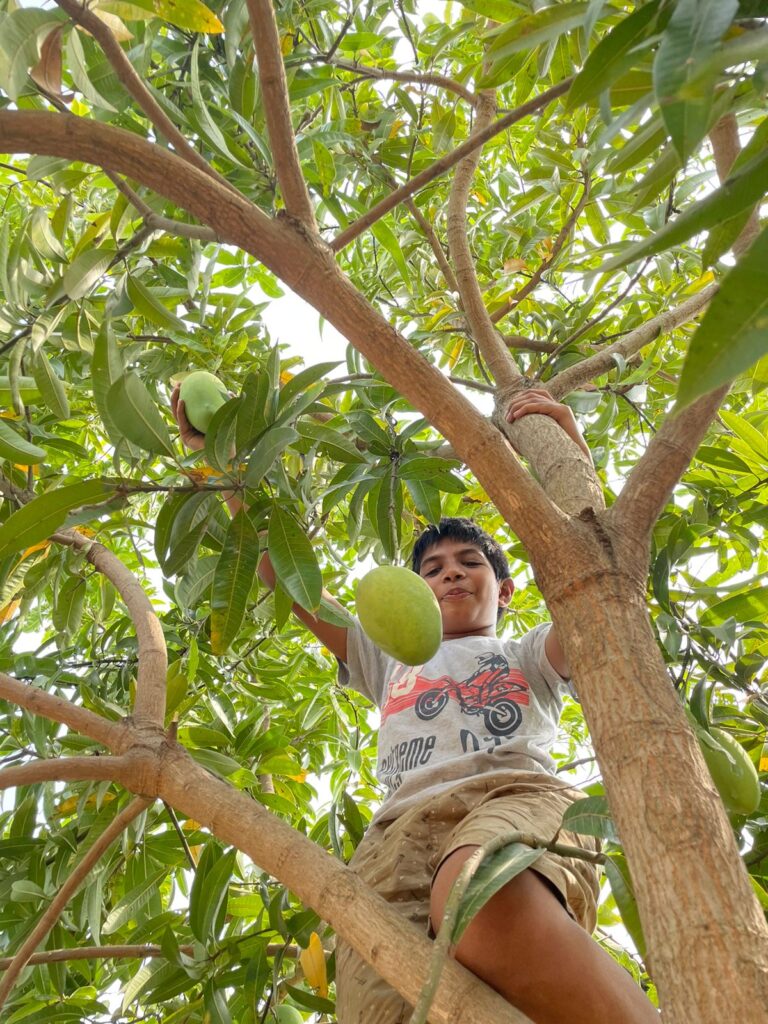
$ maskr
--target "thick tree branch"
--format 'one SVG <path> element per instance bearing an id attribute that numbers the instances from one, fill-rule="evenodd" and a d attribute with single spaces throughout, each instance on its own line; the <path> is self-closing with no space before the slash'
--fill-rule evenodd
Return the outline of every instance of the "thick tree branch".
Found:
<path id="1" fill-rule="evenodd" d="M 414 177 L 377 204 L 362 217 L 339 234 L 330 245 L 333 251 L 338 252 L 404 200 L 444 173 L 493 137 L 527 116 L 543 108 L 567 91 L 573 79 L 569 77 L 540 95 L 508 113 L 482 130 L 475 132 L 461 145 Z"/>
<path id="2" fill-rule="evenodd" d="M 326 62 L 340 69 L 354 73 L 364 79 L 388 80 L 423 85 L 433 85 L 457 94 L 473 106 L 477 105 L 478 99 L 476 94 L 460 83 L 449 77 L 437 73 L 400 71 L 377 68 L 342 59 L 333 59 Z"/>
<path id="3" fill-rule="evenodd" d="M 149 723 L 162 728 L 164 722 L 166 694 L 167 650 L 160 621 L 140 583 L 120 559 L 102 545 L 95 543 L 74 531 L 54 533 L 51 539 L 61 544 L 74 547 L 84 552 L 87 559 L 96 569 L 110 580 L 122 598 L 136 631 L 138 646 L 138 658 L 136 696 L 134 718 L 137 724 Z"/>
<path id="4" fill-rule="evenodd" d="M 122 723 L 109 721 L 82 707 L 76 706 L 69 701 L 38 688 L 21 682 L 5 674 L 0 672 L 0 697 L 29 711 L 65 725 L 72 730 L 90 738 L 110 749 L 120 752 L 124 749 L 125 731 Z"/>
<path id="5" fill-rule="evenodd" d="M 101 781 L 118 779 L 122 770 L 128 765 L 124 758 L 107 756 L 55 757 L 48 760 L 39 760 L 6 768 L 0 771 L 0 790 L 47 781 Z"/>
<path id="6" fill-rule="evenodd" d="M 0 1007 L 3 1006 L 19 975 L 26 965 L 30 957 L 55 924 L 64 908 L 77 891 L 94 866 L 111 844 L 137 816 L 150 805 L 151 800 L 143 798 L 136 798 L 113 820 L 76 866 L 48 907 L 31 933 L 13 959 L 0 983 Z"/>
<path id="7" fill-rule="evenodd" d="M 120 81 L 161 136 L 171 144 L 180 157 L 213 178 L 229 190 L 234 190 L 232 186 L 208 164 L 173 123 L 141 80 L 108 25 L 96 16 L 89 6 L 76 0 L 56 0 L 57 4 L 67 13 L 74 22 L 88 31 L 98 42 Z"/>
<path id="8" fill-rule="evenodd" d="M 458 164 L 449 196 L 447 217 L 449 250 L 455 268 L 460 297 L 471 335 L 497 385 L 506 389 L 521 375 L 507 348 L 498 335 L 485 306 L 467 236 L 467 204 L 472 181 L 480 159 L 481 149 L 477 148 Z M 496 107 L 493 91 L 481 92 L 478 108 L 477 131 L 481 133 L 492 121 Z"/>
<path id="9" fill-rule="evenodd" d="M 323 242 L 283 221 L 271 220 L 245 199 L 226 190 L 167 151 L 116 127 L 55 114 L 39 112 L 0 111 L 0 135 L 8 152 L 39 152 L 93 163 L 118 171 L 165 196 L 203 222 L 213 227 L 221 238 L 255 256 L 337 328 L 388 381 L 395 383 L 405 398 L 424 414 L 453 447 L 457 457 L 472 466 L 491 499 L 530 551 L 556 559 L 555 540 L 564 528 L 564 518 L 548 501 L 543 491 L 519 463 L 503 436 L 404 338 L 367 301 L 340 270 Z"/>
<path id="10" fill-rule="evenodd" d="M 264 110 L 275 169 L 287 212 L 312 230 L 316 230 L 314 211 L 302 172 L 292 126 L 289 98 L 277 24 L 271 0 L 247 0 L 251 31 L 257 58 Z"/>
<path id="11" fill-rule="evenodd" d="M 583 173 L 584 184 L 581 196 L 554 241 L 550 254 L 539 266 L 528 281 L 499 309 L 492 314 L 491 319 L 493 323 L 498 323 L 534 290 L 547 270 L 553 266 L 587 203 L 589 199 L 590 189 L 590 181 L 588 173 L 585 169 Z"/>
<path id="12" fill-rule="evenodd" d="M 34 953 L 27 959 L 27 965 L 34 965 L 83 960 L 104 959 L 145 959 L 166 957 L 166 953 L 160 946 L 151 944 L 141 945 L 120 945 L 92 946 L 65 948 Z M 297 959 L 301 952 L 301 947 L 294 945 L 287 946 L 283 943 L 269 943 L 266 947 L 266 955 L 271 956 L 279 955 L 292 959 Z M 188 945 L 179 945 L 179 952 L 194 957 L 195 947 Z M 0 972 L 5 970 L 14 962 L 12 957 L 0 958 Z"/>
<path id="13" fill-rule="evenodd" d="M 351 870 L 240 791 L 201 769 L 181 748 L 167 750 L 160 786 L 162 798 L 212 831 L 222 841 L 232 843 L 254 860 L 260 867 L 276 877 L 334 928 L 340 938 L 347 942 L 414 1006 L 428 974 L 431 944 L 425 935 L 376 894 Z M 527 1019 L 453 960 L 445 966 L 442 983 L 436 995 L 430 1019 L 436 1024 L 466 1024 L 470 1021 L 499 1021 L 508 1024 L 525 1024 Z"/>
<path id="14" fill-rule="evenodd" d="M 660 336 L 690 321 L 711 301 L 718 289 L 718 284 L 712 284 L 678 306 L 659 314 L 602 351 L 563 371 L 545 384 L 554 398 L 560 399 L 576 389 L 617 367 L 613 357 L 616 353 L 627 359 Z"/>
<path id="15" fill-rule="evenodd" d="M 617 526 L 619 530 L 643 539 L 648 538 L 654 523 L 663 510 L 678 480 L 689 464 L 728 390 L 727 385 L 701 398 L 676 416 L 670 415 L 651 440 L 645 452 L 634 468 L 616 501 L 606 514 Z"/>

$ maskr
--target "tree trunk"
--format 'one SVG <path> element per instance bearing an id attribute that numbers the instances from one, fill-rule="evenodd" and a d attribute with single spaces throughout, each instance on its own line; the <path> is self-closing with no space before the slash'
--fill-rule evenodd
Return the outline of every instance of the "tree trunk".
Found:
<path id="1" fill-rule="evenodd" d="M 649 968 L 657 985 L 666 1024 L 763 1024 L 768 1018 L 768 927 L 753 892 L 724 809 L 666 669 L 651 628 L 645 595 L 645 563 L 624 572 L 596 556 L 592 576 L 571 576 L 566 558 L 560 565 L 559 581 L 552 574 L 540 582 L 563 644 L 598 757 L 610 803 L 630 865 L 649 954 Z M 690 956 L 683 965 L 681 955 L 690 948 Z"/>

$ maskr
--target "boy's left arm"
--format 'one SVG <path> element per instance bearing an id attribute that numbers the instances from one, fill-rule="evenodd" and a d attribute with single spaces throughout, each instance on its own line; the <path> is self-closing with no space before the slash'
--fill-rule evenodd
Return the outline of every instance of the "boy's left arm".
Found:
<path id="1" fill-rule="evenodd" d="M 572 410 L 566 405 L 555 400 L 549 392 L 542 388 L 532 388 L 516 395 L 511 401 L 506 414 L 507 422 L 513 422 L 526 415 L 535 414 L 547 415 L 556 421 L 592 462 L 591 454 L 578 427 Z M 552 667 L 564 678 L 570 678 L 569 666 L 553 625 L 545 638 L 545 653 Z"/>

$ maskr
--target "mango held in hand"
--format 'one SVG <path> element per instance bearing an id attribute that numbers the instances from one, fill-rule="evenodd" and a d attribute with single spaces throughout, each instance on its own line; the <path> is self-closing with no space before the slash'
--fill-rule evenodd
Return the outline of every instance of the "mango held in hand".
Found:
<path id="1" fill-rule="evenodd" d="M 184 402 L 186 415 L 189 423 L 197 430 L 205 434 L 215 413 L 228 399 L 228 393 L 222 382 L 215 376 L 207 371 L 194 371 L 184 378 L 180 386 L 179 399 Z"/>
<path id="2" fill-rule="evenodd" d="M 426 582 L 414 572 L 406 568 L 393 566 L 379 566 L 366 574 L 357 587 L 356 598 L 357 613 L 361 626 L 370 639 L 387 654 L 406 665 L 423 665 L 436 654 L 442 639 L 442 617 L 436 597 Z"/>
<path id="3" fill-rule="evenodd" d="M 761 793 L 759 779 L 755 768 L 745 749 L 729 733 L 717 728 L 712 728 L 708 734 L 700 727 L 696 732 L 705 761 L 726 809 L 730 814 L 747 815 L 753 813 L 760 803 Z"/>

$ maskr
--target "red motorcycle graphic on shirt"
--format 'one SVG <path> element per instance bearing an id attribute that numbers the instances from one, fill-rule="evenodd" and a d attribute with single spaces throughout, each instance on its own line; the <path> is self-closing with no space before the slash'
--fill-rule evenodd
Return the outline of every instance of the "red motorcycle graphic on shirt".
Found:
<path id="1" fill-rule="evenodd" d="M 506 658 L 500 653 L 489 653 L 478 657 L 478 669 L 466 680 L 458 681 L 447 675 L 433 680 L 419 675 L 417 670 L 406 671 L 404 675 L 392 681 L 381 720 L 413 706 L 416 716 L 427 722 L 437 717 L 452 699 L 456 701 L 463 715 L 482 717 L 487 731 L 491 736 L 511 736 L 523 721 L 521 707 L 529 704 L 529 686 L 520 670 L 511 669 Z"/>

